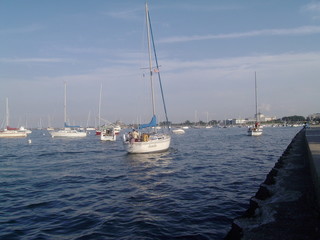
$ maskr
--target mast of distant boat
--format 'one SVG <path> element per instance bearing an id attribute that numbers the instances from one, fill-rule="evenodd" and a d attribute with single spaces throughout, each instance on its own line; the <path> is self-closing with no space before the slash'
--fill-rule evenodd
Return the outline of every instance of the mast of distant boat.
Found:
<path id="1" fill-rule="evenodd" d="M 8 97 L 6 97 L 6 128 L 8 128 L 9 124 L 9 108 L 8 101 Z"/>
<path id="2" fill-rule="evenodd" d="M 257 86 L 256 75 L 256 71 L 255 74 L 255 101 L 256 115 L 256 122 L 259 122 L 258 111 L 258 105 L 257 90 Z"/>
<path id="3" fill-rule="evenodd" d="M 66 128 L 67 122 L 67 105 L 66 107 L 67 99 L 67 95 L 66 97 L 67 93 L 67 89 L 66 80 L 64 83 L 64 125 Z"/>
<path id="4" fill-rule="evenodd" d="M 102 84 L 101 82 L 100 91 L 99 103 L 98 116 L 98 129 L 102 128 L 101 127 L 101 106 L 102 92 Z"/>

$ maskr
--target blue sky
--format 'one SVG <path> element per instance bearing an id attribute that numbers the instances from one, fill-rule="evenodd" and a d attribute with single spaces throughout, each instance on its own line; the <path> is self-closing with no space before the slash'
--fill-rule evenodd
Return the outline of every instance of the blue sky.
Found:
<path id="1" fill-rule="evenodd" d="M 174 122 L 195 121 L 195 112 L 198 119 L 206 121 L 207 111 L 210 119 L 240 118 L 253 117 L 255 109 L 254 100 L 254 72 L 257 72 L 259 110 L 267 116 L 280 117 L 294 115 L 304 115 L 319 112 L 320 66 L 320 1 L 266 1 L 166 0 L 149 0 L 149 7 L 169 116 L 169 120 Z M 63 108 L 64 80 L 68 84 L 68 118 L 72 124 L 93 125 L 98 112 L 99 94 L 101 83 L 103 87 L 102 102 L 102 117 L 110 121 L 121 120 L 127 123 L 146 122 L 151 118 L 151 109 L 148 79 L 145 75 L 147 66 L 144 0 L 129 1 L 93 0 L 45 1 L 35 0 L 24 1 L 10 0 L 0 0 L 0 114 L 1 120 L 5 118 L 5 98 L 9 97 L 10 117 L 10 125 L 15 126 L 27 122 L 28 126 L 38 126 L 40 118 L 44 127 L 48 124 L 48 118 L 56 126 L 63 126 Z M 158 99 L 157 110 L 161 109 Z"/>

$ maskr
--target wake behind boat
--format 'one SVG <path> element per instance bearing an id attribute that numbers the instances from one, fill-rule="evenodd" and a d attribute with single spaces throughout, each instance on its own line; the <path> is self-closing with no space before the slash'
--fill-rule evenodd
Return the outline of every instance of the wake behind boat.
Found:
<path id="1" fill-rule="evenodd" d="M 149 69 L 151 89 L 152 103 L 152 111 L 153 113 L 151 121 L 147 124 L 143 124 L 139 126 L 139 132 L 134 129 L 132 133 L 124 134 L 123 137 L 123 142 L 125 150 L 129 153 L 149 153 L 165 151 L 170 147 L 171 137 L 168 133 L 159 133 L 157 127 L 157 118 L 155 112 L 155 100 L 154 91 L 153 76 L 153 72 L 157 73 L 159 81 L 160 86 L 163 105 L 166 118 L 166 122 L 168 125 L 168 120 L 164 98 L 159 68 L 158 62 L 157 60 L 154 42 L 151 25 L 148 6 L 146 2 L 145 9 L 146 14 L 147 34 L 148 42 L 149 64 Z M 152 67 L 152 57 L 154 57 L 156 67 Z"/>

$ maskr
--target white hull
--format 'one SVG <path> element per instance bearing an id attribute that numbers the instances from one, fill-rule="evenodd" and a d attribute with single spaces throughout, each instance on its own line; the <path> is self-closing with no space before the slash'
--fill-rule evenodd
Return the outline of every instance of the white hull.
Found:
<path id="1" fill-rule="evenodd" d="M 177 134 L 183 134 L 186 132 L 182 129 L 175 129 L 171 131 L 174 133 Z"/>
<path id="2" fill-rule="evenodd" d="M 115 128 L 114 126 L 114 130 L 115 134 L 119 135 L 118 134 L 120 133 L 121 129 L 121 127 L 117 125 Z"/>
<path id="3" fill-rule="evenodd" d="M 262 129 L 258 128 L 260 129 L 249 129 L 248 132 L 248 136 L 258 136 L 262 135 L 263 132 Z"/>
<path id="4" fill-rule="evenodd" d="M 164 134 L 160 134 L 158 135 L 150 136 L 150 139 L 147 141 L 126 141 L 125 136 L 124 137 L 124 142 L 123 142 L 125 149 L 128 153 L 149 153 L 160 152 L 168 150 L 170 145 L 171 140 L 171 136 Z"/>
<path id="5" fill-rule="evenodd" d="M 4 131 L 0 132 L 0 138 L 12 138 L 27 137 L 27 133 L 25 132 L 21 132 L 17 131 L 7 130 L 8 131 Z"/>
<path id="6" fill-rule="evenodd" d="M 56 131 L 50 132 L 50 133 L 52 137 L 52 138 L 57 137 L 70 137 L 74 138 L 81 137 L 86 137 L 87 135 L 87 133 L 85 132 L 80 132 L 76 130 L 58 130 L 60 131 Z"/>
<path id="7" fill-rule="evenodd" d="M 104 141 L 116 141 L 116 135 L 115 134 L 111 135 L 107 135 L 101 134 L 100 137 L 101 140 Z"/>

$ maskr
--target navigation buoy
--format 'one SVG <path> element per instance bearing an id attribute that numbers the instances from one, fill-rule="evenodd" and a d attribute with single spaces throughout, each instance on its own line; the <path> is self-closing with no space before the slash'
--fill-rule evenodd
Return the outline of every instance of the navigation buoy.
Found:
<path id="1" fill-rule="evenodd" d="M 32 140 L 30 139 L 28 139 L 28 143 L 31 144 L 32 142 Z"/>

